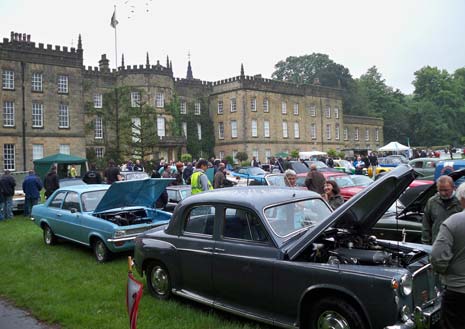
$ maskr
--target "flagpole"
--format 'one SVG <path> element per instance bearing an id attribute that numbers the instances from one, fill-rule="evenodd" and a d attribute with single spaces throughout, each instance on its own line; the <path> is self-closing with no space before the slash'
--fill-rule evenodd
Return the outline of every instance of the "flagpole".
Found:
<path id="1" fill-rule="evenodd" d="M 117 24 L 115 24 L 114 28 L 115 32 L 114 30 L 115 36 L 115 65 L 116 69 L 118 69 L 118 65 L 117 63 L 118 59 L 117 46 Z M 114 10 L 115 16 L 116 18 L 116 5 L 114 5 Z"/>

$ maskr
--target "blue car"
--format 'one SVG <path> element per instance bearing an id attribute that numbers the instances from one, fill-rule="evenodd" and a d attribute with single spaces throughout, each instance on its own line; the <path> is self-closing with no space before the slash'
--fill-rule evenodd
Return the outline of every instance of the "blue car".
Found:
<path id="1" fill-rule="evenodd" d="M 252 181 L 256 181 L 258 183 L 264 184 L 266 183 L 265 179 L 265 175 L 268 173 L 262 169 L 258 167 L 242 167 L 229 173 L 233 176 L 238 177 Z"/>
<path id="2" fill-rule="evenodd" d="M 34 206 L 32 210 L 32 219 L 43 231 L 43 238 L 46 245 L 56 244 L 57 238 L 61 238 L 82 244 L 93 248 L 95 256 L 98 262 L 108 261 L 114 253 L 132 250 L 136 236 L 149 229 L 168 223 L 171 218 L 171 213 L 153 208 L 155 203 L 172 179 L 145 179 L 139 180 L 117 182 L 110 185 L 78 185 L 63 187 L 54 192 L 44 204 Z"/>

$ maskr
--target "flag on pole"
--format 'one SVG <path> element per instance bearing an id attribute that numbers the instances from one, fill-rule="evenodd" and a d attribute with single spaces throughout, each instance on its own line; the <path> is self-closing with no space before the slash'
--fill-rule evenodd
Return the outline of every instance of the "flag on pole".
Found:
<path id="1" fill-rule="evenodd" d="M 129 317 L 130 325 L 130 329 L 136 329 L 137 321 L 137 316 L 139 303 L 143 293 L 143 284 L 135 279 L 132 273 L 132 260 L 130 256 L 128 258 L 128 264 L 129 268 L 126 295 L 126 301 L 127 309 Z"/>
<path id="2" fill-rule="evenodd" d="M 115 7 L 114 12 L 111 18 L 111 23 L 110 23 L 113 28 L 116 28 L 116 25 L 119 23 L 116 18 L 116 9 Z"/>

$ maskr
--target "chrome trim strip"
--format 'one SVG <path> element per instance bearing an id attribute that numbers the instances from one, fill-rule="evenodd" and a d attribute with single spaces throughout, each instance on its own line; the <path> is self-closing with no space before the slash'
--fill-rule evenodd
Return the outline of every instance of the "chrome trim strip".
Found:
<path id="1" fill-rule="evenodd" d="M 429 263 L 425 265 L 419 269 L 415 271 L 412 275 L 413 278 L 417 275 L 422 272 L 428 268 L 432 266 L 431 263 Z"/>
<path id="2" fill-rule="evenodd" d="M 126 237 L 113 238 L 109 238 L 108 237 L 107 242 L 121 242 L 126 241 L 135 240 L 135 239 L 139 234 L 135 235 Z"/>

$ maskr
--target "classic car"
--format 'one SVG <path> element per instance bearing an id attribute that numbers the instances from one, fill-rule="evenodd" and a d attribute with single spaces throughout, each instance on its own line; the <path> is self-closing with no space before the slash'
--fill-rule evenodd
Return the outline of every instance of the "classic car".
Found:
<path id="1" fill-rule="evenodd" d="M 333 160 L 334 162 L 334 169 L 350 174 L 354 174 L 355 172 L 355 168 L 351 162 L 347 160 Z"/>
<path id="2" fill-rule="evenodd" d="M 430 180 L 434 178 L 434 174 L 436 166 L 436 164 L 440 161 L 442 161 L 438 158 L 417 158 L 409 161 L 409 165 L 413 167 L 420 175 L 418 179 L 428 179 Z"/>
<path id="3" fill-rule="evenodd" d="M 141 179 L 149 178 L 149 177 L 148 173 L 141 171 L 120 171 L 120 175 L 122 176 L 124 182 L 125 181 Z"/>
<path id="4" fill-rule="evenodd" d="M 332 168 L 330 167 L 322 161 L 316 160 L 305 160 L 304 162 L 307 167 L 307 172 L 312 164 L 315 164 L 317 168 L 318 171 L 323 172 L 338 172 L 342 171 L 336 168 Z"/>
<path id="5" fill-rule="evenodd" d="M 423 212 L 427 202 L 437 191 L 435 181 L 430 181 L 430 183 L 411 187 L 403 193 L 395 203 L 390 207 L 373 228 L 373 233 L 377 236 L 384 239 L 399 240 L 421 243 L 422 221 Z M 465 168 L 449 173 L 449 175 L 455 182 L 462 181 L 465 177 Z"/>
<path id="6" fill-rule="evenodd" d="M 229 174 L 234 177 L 238 177 L 242 180 L 243 179 L 247 181 L 247 182 L 250 181 L 254 180 L 258 182 L 263 182 L 264 180 L 264 176 L 268 173 L 262 169 L 258 167 L 241 167 L 233 171 L 230 171 Z"/>
<path id="7" fill-rule="evenodd" d="M 183 200 L 177 207 L 169 224 L 143 233 L 136 238 L 134 256 L 136 271 L 146 277 L 148 292 L 160 299 L 167 299 L 173 295 L 184 297 L 219 309 L 277 326 L 289 328 L 345 328 L 358 329 L 381 328 L 428 328 L 439 319 L 441 286 L 428 261 L 430 246 L 377 239 L 368 233 L 371 228 L 414 178 L 413 168 L 402 166 L 369 186 L 333 212 L 322 197 L 308 190 L 263 186 L 221 189 L 195 195 Z"/>
<path id="8" fill-rule="evenodd" d="M 434 179 L 436 180 L 442 175 L 450 174 L 454 171 L 459 170 L 463 168 L 465 168 L 465 160 L 445 160 L 438 163 L 437 163 L 434 175 Z M 465 177 L 463 177 L 455 181 L 455 184 L 457 188 L 461 183 L 465 182 Z"/>
<path id="9" fill-rule="evenodd" d="M 43 231 L 43 238 L 46 245 L 56 244 L 57 238 L 61 238 L 92 247 L 96 258 L 98 262 L 104 262 L 110 259 L 112 254 L 133 249 L 135 237 L 142 232 L 157 226 L 167 223 L 171 217 L 170 213 L 153 208 L 154 203 L 162 192 L 173 179 L 147 179 L 122 182 L 116 182 L 110 185 L 101 184 L 83 185 L 77 185 L 60 188 L 51 195 L 44 204 L 34 206 L 32 210 L 32 219 Z"/>
<path id="10" fill-rule="evenodd" d="M 171 185 L 166 187 L 166 189 L 168 196 L 168 202 L 166 206 L 165 205 L 164 210 L 172 212 L 178 203 L 184 199 L 191 195 L 191 186 L 189 185 Z"/>

